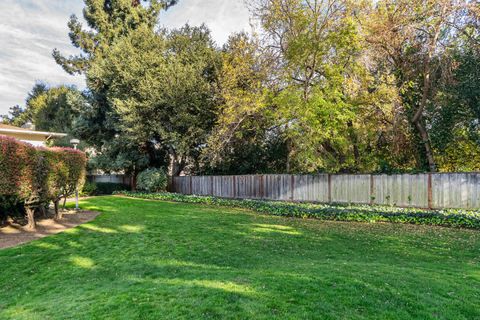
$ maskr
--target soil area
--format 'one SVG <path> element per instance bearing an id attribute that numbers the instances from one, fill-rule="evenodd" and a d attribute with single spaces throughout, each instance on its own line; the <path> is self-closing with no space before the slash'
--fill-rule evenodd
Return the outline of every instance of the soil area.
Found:
<path id="1" fill-rule="evenodd" d="M 63 231 L 93 220 L 100 214 L 99 212 L 83 211 L 78 212 L 73 210 L 63 212 L 63 219 L 59 221 L 52 219 L 41 219 L 37 220 L 37 227 L 35 231 L 29 231 L 25 229 L 25 227 L 17 223 L 10 221 L 6 226 L 0 227 L 0 249 L 12 247 L 51 235 L 59 233 Z"/>

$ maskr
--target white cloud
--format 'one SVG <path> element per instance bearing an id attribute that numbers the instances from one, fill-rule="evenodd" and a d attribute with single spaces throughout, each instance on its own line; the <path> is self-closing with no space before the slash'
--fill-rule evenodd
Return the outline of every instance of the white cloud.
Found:
<path id="1" fill-rule="evenodd" d="M 0 114 L 6 113 L 11 106 L 18 104 L 23 105 L 25 97 L 37 81 L 44 81 L 51 85 L 68 84 L 76 85 L 80 88 L 85 88 L 84 78 L 80 76 L 71 76 L 66 73 L 56 64 L 51 55 L 53 49 L 58 48 L 62 53 L 67 55 L 76 53 L 69 40 L 67 24 L 70 14 L 81 16 L 84 1 L 76 0 L 0 0 Z M 180 0 L 178 4 L 161 15 L 160 24 L 166 27 L 173 28 L 180 27 L 186 23 L 197 25 L 204 23 L 212 30 L 212 35 L 218 45 L 222 45 L 227 39 L 229 34 L 236 31 L 249 30 L 249 15 L 243 0 Z"/>
<path id="2" fill-rule="evenodd" d="M 187 23 L 194 26 L 198 26 L 204 23 L 210 28 L 213 37 L 219 46 L 225 43 L 231 33 L 241 31 L 250 31 L 249 16 L 249 12 L 243 0 L 180 0 L 178 4 L 162 14 L 160 18 L 160 24 L 169 27 L 177 28 L 182 26 Z"/>
<path id="3" fill-rule="evenodd" d="M 64 84 L 73 84 L 83 88 L 84 82 L 83 77 L 74 77 L 67 74 L 56 64 L 51 55 L 53 49 L 57 48 L 70 55 L 75 52 L 69 43 L 67 27 L 68 18 L 73 13 L 80 14 L 82 9 L 82 2 L 64 0 L 60 1 L 10 0 L 1 0 L 0 5 L 0 113 L 4 113 L 12 106 L 16 104 L 23 104 L 25 97 L 36 81 L 44 81 L 52 85 Z"/>

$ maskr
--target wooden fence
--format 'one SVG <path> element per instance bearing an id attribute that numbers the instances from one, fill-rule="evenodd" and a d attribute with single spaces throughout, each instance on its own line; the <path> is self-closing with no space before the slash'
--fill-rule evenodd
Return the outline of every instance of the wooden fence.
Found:
<path id="1" fill-rule="evenodd" d="M 105 174 L 103 175 L 87 175 L 87 181 L 91 182 L 100 183 L 114 183 L 123 184 L 129 186 L 131 186 L 131 178 L 130 176 L 122 175 L 123 174 L 117 175 L 113 175 Z"/>
<path id="2" fill-rule="evenodd" d="M 387 175 L 331 175 L 327 174 L 313 175 L 253 175 L 231 176 L 204 176 L 174 177 L 171 182 L 170 190 L 182 194 L 211 195 L 225 198 L 254 199 L 332 203 L 348 203 L 390 205 L 402 207 L 435 208 L 454 208 L 475 209 L 480 208 L 480 173 L 447 173 L 449 174 Z"/>

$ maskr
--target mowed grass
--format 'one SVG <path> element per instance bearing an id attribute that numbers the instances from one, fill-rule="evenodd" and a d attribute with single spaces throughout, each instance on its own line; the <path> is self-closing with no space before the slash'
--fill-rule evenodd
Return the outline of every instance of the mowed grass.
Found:
<path id="1" fill-rule="evenodd" d="M 405 225 L 326 222 L 265 216 L 246 211 L 213 207 L 108 197 L 88 199 L 81 203 L 82 208 L 104 212 L 95 221 L 63 233 L 19 247 L 0 251 L 0 319 L 471 319 L 480 318 L 480 232 L 476 231 Z"/>

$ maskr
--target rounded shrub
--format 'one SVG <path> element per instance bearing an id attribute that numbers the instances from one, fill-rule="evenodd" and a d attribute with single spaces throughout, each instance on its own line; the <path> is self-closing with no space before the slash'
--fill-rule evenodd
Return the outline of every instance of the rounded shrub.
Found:
<path id="1" fill-rule="evenodd" d="M 80 151 L 69 148 L 52 148 L 51 150 L 60 154 L 60 158 L 64 165 L 67 169 L 65 179 L 64 179 L 62 188 L 63 190 L 63 196 L 65 198 L 74 194 L 76 189 L 82 190 L 83 186 L 85 182 L 86 170 L 86 164 L 87 162 L 85 153 Z"/>
<path id="2" fill-rule="evenodd" d="M 35 224 L 34 215 L 35 211 L 45 204 L 45 198 L 43 195 L 47 193 L 48 185 L 48 177 L 49 169 L 48 162 L 42 153 L 38 152 L 32 145 L 21 142 L 17 140 L 1 136 L 0 141 L 0 178 L 0 196 L 9 200 L 8 202 L 13 203 L 19 202 L 23 204 L 28 221 L 28 228 L 35 229 Z"/>
<path id="3" fill-rule="evenodd" d="M 57 210 L 59 200 L 73 194 L 77 186 L 81 190 L 85 177 L 86 158 L 84 153 L 73 149 L 59 148 L 50 149 L 44 148 L 36 148 L 29 144 L 4 136 L 0 136 L 0 222 L 4 221 L 11 214 L 22 210 L 26 213 L 29 228 L 35 228 L 35 211 L 43 211 L 50 201 L 53 201 Z"/>
<path id="4" fill-rule="evenodd" d="M 137 178 L 137 189 L 149 192 L 161 192 L 166 191 L 168 180 L 166 173 L 163 169 L 151 168 L 140 173 Z"/>
<path id="5" fill-rule="evenodd" d="M 87 181 L 84 185 L 82 190 L 80 193 L 81 196 L 94 196 L 98 194 L 97 192 L 98 188 L 96 183 L 94 182 L 89 182 Z"/>
<path id="6" fill-rule="evenodd" d="M 0 136 L 0 220 L 5 221 L 7 217 L 17 213 L 19 204 L 23 208 L 23 201 L 30 194 L 31 188 L 29 185 L 30 179 L 23 179 L 27 174 L 31 174 L 31 168 L 29 158 L 33 157 L 34 148 L 29 145 L 5 136 Z"/>
<path id="7" fill-rule="evenodd" d="M 7 197 L 16 197 L 20 198 L 24 197 L 28 194 L 29 188 L 28 183 L 31 179 L 26 180 L 25 178 L 28 174 L 32 175 L 32 158 L 34 157 L 35 149 L 31 146 L 9 137 L 0 136 L 0 195 Z"/>

